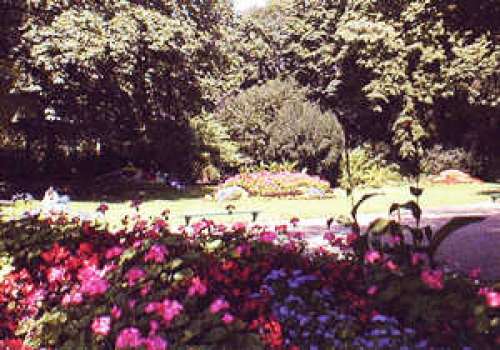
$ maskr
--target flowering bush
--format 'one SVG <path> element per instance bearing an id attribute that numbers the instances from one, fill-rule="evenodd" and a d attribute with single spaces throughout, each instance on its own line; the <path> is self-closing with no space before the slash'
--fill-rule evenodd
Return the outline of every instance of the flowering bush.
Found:
<path id="1" fill-rule="evenodd" d="M 308 249 L 303 233 L 295 231 L 295 223 L 273 228 L 259 226 L 249 227 L 242 223 L 228 227 L 205 220 L 172 233 L 163 217 L 146 222 L 139 215 L 133 220 L 125 221 L 122 229 L 112 233 L 104 224 L 60 215 L 53 218 L 29 217 L 0 224 L 0 277 L 0 348 L 21 349 L 67 349 L 74 348 L 97 349 L 313 349 L 342 348 L 357 349 L 428 348 L 433 345 L 456 348 L 479 343 L 482 349 L 494 348 L 500 337 L 500 295 L 498 286 L 481 284 L 477 279 L 448 273 L 433 266 L 425 254 L 414 253 L 406 255 L 376 244 L 355 230 L 347 235 L 330 232 L 324 237 L 338 253 L 322 248 L 315 250 Z M 338 260 L 339 252 L 345 259 Z"/>
<path id="2" fill-rule="evenodd" d="M 323 180 L 316 176 L 311 176 L 303 173 L 287 172 L 277 172 L 264 171 L 260 172 L 239 174 L 226 180 L 220 187 L 224 188 L 229 187 L 238 186 L 244 188 L 250 195 L 257 196 L 275 197 L 282 196 L 297 196 L 304 195 L 308 189 L 316 189 L 325 192 L 330 189 L 330 185 L 328 181 Z"/>

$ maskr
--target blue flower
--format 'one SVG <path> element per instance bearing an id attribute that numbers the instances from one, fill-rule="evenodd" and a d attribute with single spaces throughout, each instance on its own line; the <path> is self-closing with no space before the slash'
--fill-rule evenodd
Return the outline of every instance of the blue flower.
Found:
<path id="1" fill-rule="evenodd" d="M 329 321 L 330 317 L 331 316 L 325 315 L 321 315 L 317 317 L 318 321 L 321 323 L 325 323 Z"/>

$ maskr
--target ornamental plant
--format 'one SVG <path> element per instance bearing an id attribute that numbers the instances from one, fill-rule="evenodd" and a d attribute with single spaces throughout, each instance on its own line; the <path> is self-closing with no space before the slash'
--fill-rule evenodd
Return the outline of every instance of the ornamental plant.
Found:
<path id="1" fill-rule="evenodd" d="M 244 188 L 250 195 L 255 196 L 271 197 L 292 196 L 299 196 L 304 194 L 306 190 L 311 188 L 326 192 L 331 189 L 328 181 L 324 180 L 317 176 L 311 176 L 303 173 L 293 172 L 278 172 L 262 171 L 254 173 L 245 173 L 239 174 L 228 179 L 219 187 L 222 188 L 237 186 Z"/>
<path id="2" fill-rule="evenodd" d="M 499 341 L 500 290 L 497 285 L 482 282 L 475 276 L 461 276 L 439 269 L 425 251 L 412 251 L 395 238 L 388 247 L 374 240 L 380 236 L 373 226 L 363 234 L 355 225 L 348 234 L 330 232 L 324 236 L 331 249 L 310 249 L 295 224 L 270 227 L 237 223 L 230 227 L 205 220 L 176 230 L 170 228 L 164 217 L 144 221 L 139 209 L 137 216 L 125 220 L 122 228 L 112 232 L 102 220 L 102 210 L 96 219 L 72 218 L 67 215 L 29 216 L 0 224 L 0 248 L 2 277 L 0 281 L 0 348 L 29 349 L 235 349 L 289 349 L 312 348 L 387 349 L 398 348 L 427 349 L 431 347 L 456 348 L 479 344 L 482 349 L 493 349 Z"/>

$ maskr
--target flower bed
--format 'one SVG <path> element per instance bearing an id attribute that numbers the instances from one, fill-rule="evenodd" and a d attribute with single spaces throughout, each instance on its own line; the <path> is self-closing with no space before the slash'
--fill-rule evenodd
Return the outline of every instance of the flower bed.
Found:
<path id="1" fill-rule="evenodd" d="M 262 172 L 238 174 L 226 180 L 220 187 L 225 188 L 237 186 L 243 188 L 251 195 L 256 196 L 273 197 L 296 196 L 306 195 L 307 189 L 314 189 L 324 193 L 331 189 L 329 182 L 321 179 L 317 176 L 311 176 L 303 173 L 285 172 L 276 172 L 262 171 Z"/>
<path id="2" fill-rule="evenodd" d="M 111 233 L 104 224 L 58 216 L 44 219 L 31 217 L 0 224 L 0 254 L 2 258 L 0 288 L 0 348 L 21 349 L 206 349 L 315 349 L 338 348 L 359 349 L 428 348 L 433 344 L 454 349 L 479 344 L 481 349 L 494 348 L 500 341 L 500 295 L 498 286 L 481 284 L 476 276 L 466 277 L 446 273 L 430 267 L 423 256 L 412 254 L 408 261 L 384 250 L 367 249 L 364 238 L 354 232 L 346 237 L 330 233 L 324 238 L 345 253 L 345 260 L 337 260 L 337 255 L 323 249 L 307 251 L 303 235 L 284 226 L 273 229 L 238 224 L 228 228 L 206 220 L 173 233 L 163 217 L 148 222 L 138 217 L 134 220 L 124 220 L 124 229 Z"/>

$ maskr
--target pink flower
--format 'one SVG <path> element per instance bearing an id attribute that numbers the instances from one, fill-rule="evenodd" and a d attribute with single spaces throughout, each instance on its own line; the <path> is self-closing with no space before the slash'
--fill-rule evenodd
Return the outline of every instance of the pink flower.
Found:
<path id="1" fill-rule="evenodd" d="M 145 308 L 145 313 L 153 313 L 153 312 L 162 317 L 163 321 L 168 324 L 178 315 L 183 311 L 183 307 L 178 301 L 166 299 L 162 302 L 152 302 L 148 304 Z"/>
<path id="2" fill-rule="evenodd" d="M 104 294 L 107 290 L 109 286 L 108 281 L 101 276 L 105 273 L 99 270 L 94 267 L 83 267 L 78 272 L 77 277 L 81 282 L 80 292 L 89 296 L 96 296 Z"/>
<path id="3" fill-rule="evenodd" d="M 80 290 L 83 294 L 85 294 L 89 296 L 98 296 L 104 294 L 107 290 L 109 286 L 109 283 L 104 279 L 100 278 L 96 278 L 94 279 L 82 281 L 82 284 Z"/>
<path id="4" fill-rule="evenodd" d="M 94 334 L 99 335 L 105 336 L 109 334 L 110 330 L 111 322 L 111 318 L 108 316 L 99 316 L 94 319 L 92 323 L 91 328 Z"/>
<path id="5" fill-rule="evenodd" d="M 229 308 L 231 306 L 223 299 L 217 299 L 211 303 L 210 307 L 210 311 L 213 315 L 214 314 Z"/>
<path id="6" fill-rule="evenodd" d="M 369 287 L 367 291 L 367 294 L 371 296 L 375 295 L 378 291 L 378 287 L 373 285 Z"/>
<path id="7" fill-rule="evenodd" d="M 119 349 L 137 348 L 144 344 L 144 340 L 140 332 L 137 328 L 131 327 L 122 330 L 119 334 L 116 340 L 115 347 Z"/>
<path id="8" fill-rule="evenodd" d="M 250 250 L 250 249 L 249 245 L 245 244 L 240 244 L 242 245 L 237 246 L 235 250 L 235 253 L 239 256 L 243 255 L 244 254 Z"/>
<path id="9" fill-rule="evenodd" d="M 240 232 L 245 232 L 246 228 L 246 224 L 242 222 L 237 222 L 232 225 L 232 230 L 235 232 L 242 233 Z"/>
<path id="10" fill-rule="evenodd" d="M 494 308 L 500 308 L 500 292 L 490 291 L 486 293 L 486 302 L 489 307 Z"/>
<path id="11" fill-rule="evenodd" d="M 125 277 L 128 281 L 129 288 L 130 287 L 135 286 L 137 282 L 146 276 L 146 272 L 142 269 L 137 267 L 134 267 L 127 271 L 126 275 L 125 273 Z"/>
<path id="12" fill-rule="evenodd" d="M 47 279 L 49 283 L 64 282 L 65 278 L 66 271 L 64 267 L 50 267 L 47 273 Z"/>
<path id="13" fill-rule="evenodd" d="M 440 290 L 444 288 L 444 272 L 440 270 L 425 270 L 421 272 L 421 279 L 429 288 L 433 289 Z"/>
<path id="14" fill-rule="evenodd" d="M 365 263 L 374 264 L 382 260 L 382 256 L 379 251 L 374 250 L 370 250 L 365 253 Z"/>
<path id="15" fill-rule="evenodd" d="M 144 260 L 146 263 L 150 261 L 153 261 L 158 264 L 162 263 L 165 261 L 165 257 L 168 253 L 167 249 L 162 245 L 158 244 L 156 244 L 151 247 L 146 255 L 145 254 Z"/>
<path id="16" fill-rule="evenodd" d="M 223 317 L 222 316 L 222 320 L 226 325 L 229 324 L 233 323 L 235 318 L 234 317 L 234 316 L 228 313 L 225 313 Z"/>
<path id="17" fill-rule="evenodd" d="M 335 240 L 335 234 L 333 232 L 329 231 L 328 231 L 324 233 L 323 239 L 327 241 L 331 241 Z"/>
<path id="18" fill-rule="evenodd" d="M 274 232 L 265 231 L 260 234 L 260 241 L 263 242 L 267 243 L 271 243 L 277 238 L 277 234 Z"/>
<path id="19" fill-rule="evenodd" d="M 166 350 L 167 348 L 167 343 L 164 339 L 159 336 L 150 336 L 144 340 L 144 345 L 146 346 L 146 350 Z"/>
<path id="20" fill-rule="evenodd" d="M 116 305 L 114 305 L 111 310 L 111 316 L 115 319 L 117 320 L 121 318 L 122 312 L 121 308 Z"/>
<path id="21" fill-rule="evenodd" d="M 155 320 L 150 320 L 149 323 L 150 330 L 149 332 L 149 336 L 155 335 L 157 332 L 160 326 L 159 322 Z"/>
<path id="22" fill-rule="evenodd" d="M 388 260 L 385 265 L 387 268 L 388 269 L 392 272 L 397 271 L 399 268 L 399 266 L 391 260 Z"/>
<path id="23" fill-rule="evenodd" d="M 151 289 L 152 283 L 153 282 L 149 282 L 141 288 L 140 293 L 141 296 L 144 297 L 148 295 Z"/>
<path id="24" fill-rule="evenodd" d="M 70 293 L 66 293 L 63 297 L 60 303 L 64 306 L 81 304 L 83 302 L 83 298 L 82 293 L 76 290 L 72 290 Z"/>
<path id="25" fill-rule="evenodd" d="M 192 297 L 193 296 L 197 295 L 204 296 L 207 292 L 207 288 L 205 284 L 201 281 L 199 277 L 195 277 L 191 280 L 191 284 L 188 290 L 188 296 Z"/>
<path id="26" fill-rule="evenodd" d="M 290 220 L 290 222 L 294 227 L 297 226 L 300 220 L 298 217 L 292 217 Z"/>
<path id="27" fill-rule="evenodd" d="M 106 251 L 105 256 L 105 258 L 109 260 L 119 256 L 123 253 L 124 249 L 122 247 L 118 246 L 114 246 Z"/>

